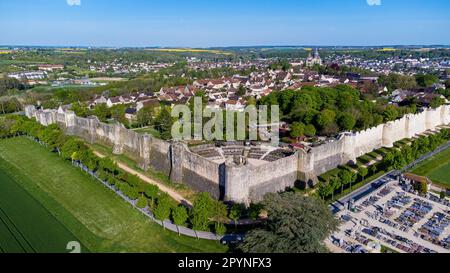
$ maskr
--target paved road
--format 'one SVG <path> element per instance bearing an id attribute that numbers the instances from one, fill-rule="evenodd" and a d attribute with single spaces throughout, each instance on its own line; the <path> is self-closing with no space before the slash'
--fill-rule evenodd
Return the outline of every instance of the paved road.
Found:
<path id="1" fill-rule="evenodd" d="M 334 214 L 342 210 L 349 201 L 354 200 L 356 201 L 368 195 L 379 188 L 395 180 L 397 176 L 406 171 L 412 168 L 418 164 L 424 161 L 449 148 L 450 148 L 450 141 L 435 150 L 421 157 L 401 170 L 394 170 L 370 182 L 358 189 L 335 202 L 330 205 L 331 209 Z"/>
<path id="2" fill-rule="evenodd" d="M 133 175 L 137 175 L 140 179 L 147 183 L 152 184 L 158 186 L 160 190 L 166 193 L 178 202 L 185 205 L 189 207 L 192 207 L 192 203 L 188 200 L 183 197 L 174 190 L 138 172 L 134 170 L 126 165 L 119 162 L 116 162 L 118 167 L 123 170 Z M 94 151 L 95 155 L 96 155 L 102 158 L 106 156 L 102 154 L 97 151 Z"/>

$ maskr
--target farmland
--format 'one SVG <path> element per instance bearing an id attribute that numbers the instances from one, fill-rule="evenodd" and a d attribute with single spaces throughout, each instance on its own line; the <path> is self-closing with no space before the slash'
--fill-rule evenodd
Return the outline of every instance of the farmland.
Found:
<path id="1" fill-rule="evenodd" d="M 184 48 L 160 48 L 156 49 L 149 49 L 147 50 L 159 52 L 179 53 L 208 53 L 220 55 L 233 55 L 233 53 L 224 51 L 208 49 L 202 49 Z"/>
<path id="2" fill-rule="evenodd" d="M 216 242 L 200 240 L 179 236 L 162 228 L 145 217 L 135 210 L 120 198 L 87 175 L 78 170 L 68 162 L 64 161 L 55 154 L 51 153 L 39 145 L 26 138 L 0 140 L 0 172 L 4 175 L 14 178 L 12 182 L 21 186 L 67 230 L 67 234 L 60 231 L 62 240 L 66 241 L 70 234 L 84 246 L 84 250 L 94 252 L 223 252 L 227 249 Z M 21 203 L 21 198 L 15 196 L 13 191 L 9 193 L 12 201 Z M 24 218 L 31 217 L 26 213 L 20 214 Z M 2 188 L 4 183 L 2 178 Z"/>

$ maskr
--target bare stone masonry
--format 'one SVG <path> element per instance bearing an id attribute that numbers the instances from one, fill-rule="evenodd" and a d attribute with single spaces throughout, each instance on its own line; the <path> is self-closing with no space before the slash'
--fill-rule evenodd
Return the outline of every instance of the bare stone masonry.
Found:
<path id="1" fill-rule="evenodd" d="M 355 161 L 357 157 L 383 147 L 392 147 L 395 142 L 405 138 L 409 138 L 429 130 L 436 130 L 440 126 L 450 124 L 450 105 L 445 105 L 435 109 L 424 109 L 421 113 L 407 115 L 398 120 L 377 126 L 357 133 L 351 132 L 341 133 L 339 137 L 319 146 L 298 150 L 293 155 L 260 165 L 253 165 L 244 160 L 228 160 L 222 163 L 203 157 L 189 150 L 185 144 L 176 142 L 172 143 L 126 129 L 122 124 L 108 124 L 102 123 L 96 118 L 79 118 L 72 111 L 56 110 L 38 110 L 33 106 L 27 106 L 25 110 L 27 117 L 34 118 L 40 123 L 45 126 L 56 123 L 64 129 L 67 134 L 79 136 L 90 143 L 101 143 L 110 146 L 116 154 L 125 154 L 138 162 L 139 167 L 145 170 L 150 167 L 167 175 L 174 182 L 187 184 L 195 190 L 209 192 L 213 196 L 218 199 L 248 204 L 256 201 L 260 201 L 266 193 L 281 191 L 293 186 L 297 181 L 312 183 L 317 182 L 317 176 L 348 162 Z"/>

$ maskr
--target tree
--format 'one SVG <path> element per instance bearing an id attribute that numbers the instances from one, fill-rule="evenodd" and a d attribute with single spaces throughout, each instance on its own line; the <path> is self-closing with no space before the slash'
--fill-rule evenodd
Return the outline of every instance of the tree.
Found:
<path id="1" fill-rule="evenodd" d="M 172 219 L 175 224 L 176 225 L 181 226 L 185 225 L 186 222 L 188 218 L 188 212 L 186 208 L 185 207 L 180 205 L 175 208 L 172 209 Z"/>
<path id="2" fill-rule="evenodd" d="M 332 200 L 334 200 L 334 194 L 336 190 L 340 188 L 342 183 L 341 182 L 338 176 L 332 176 L 329 181 L 330 189 L 332 197 Z"/>
<path id="3" fill-rule="evenodd" d="M 82 144 L 83 143 L 81 143 L 73 138 L 69 138 L 64 144 L 61 148 L 61 155 L 64 159 L 68 160 L 72 160 L 75 153 L 79 151 Z"/>
<path id="4" fill-rule="evenodd" d="M 402 89 L 407 90 L 411 89 L 416 88 L 417 84 L 416 78 L 409 76 L 393 73 L 388 74 L 387 76 L 383 75 L 378 78 L 378 83 L 382 86 L 386 86 L 390 92 L 391 92 L 397 89 Z"/>
<path id="5" fill-rule="evenodd" d="M 136 204 L 137 207 L 142 209 L 146 207 L 147 207 L 148 203 L 148 201 L 146 197 L 144 196 L 140 196 L 137 201 Z"/>
<path id="6" fill-rule="evenodd" d="M 93 113 L 100 121 L 105 122 L 107 121 L 107 118 L 109 118 L 111 114 L 106 104 L 102 103 L 104 104 L 97 104 L 94 108 Z"/>
<path id="7" fill-rule="evenodd" d="M 146 106 L 139 110 L 137 114 L 137 122 L 138 126 L 142 127 L 149 126 L 153 121 L 153 108 L 149 106 Z"/>
<path id="8" fill-rule="evenodd" d="M 439 78 L 434 75 L 426 74 L 419 74 L 415 76 L 417 84 L 421 87 L 427 88 L 425 87 L 430 87 L 434 84 L 438 82 L 439 82 Z"/>
<path id="9" fill-rule="evenodd" d="M 372 175 L 375 175 L 377 173 L 378 169 L 377 164 L 376 166 L 375 164 L 371 166 L 370 169 Z"/>
<path id="10" fill-rule="evenodd" d="M 256 204 L 252 203 L 249 208 L 248 210 L 248 214 L 249 218 L 253 220 L 257 220 L 258 219 L 261 212 L 263 208 L 263 204 Z"/>
<path id="11" fill-rule="evenodd" d="M 161 138 L 165 140 L 168 140 L 172 138 L 171 132 L 173 124 L 173 120 L 169 111 L 166 106 L 164 107 L 159 114 L 156 120 L 155 125 L 156 129 L 160 132 Z"/>
<path id="12" fill-rule="evenodd" d="M 317 119 L 316 121 L 318 125 L 322 128 L 324 128 L 331 124 L 335 121 L 336 113 L 332 110 L 327 109 L 322 111 L 317 115 Z"/>
<path id="13" fill-rule="evenodd" d="M 213 201 L 208 193 L 204 192 L 199 194 L 199 195 L 194 202 L 193 207 L 191 211 L 192 218 L 191 220 L 193 225 L 193 229 L 196 230 L 207 231 L 209 228 L 210 219 L 212 204 Z"/>
<path id="14" fill-rule="evenodd" d="M 343 191 L 344 186 L 351 184 L 353 181 L 353 176 L 352 172 L 346 169 L 339 171 L 339 176 L 341 184 L 341 194 Z"/>
<path id="15" fill-rule="evenodd" d="M 224 224 L 219 222 L 215 222 L 214 227 L 215 233 L 218 235 L 224 235 L 226 232 L 226 228 Z"/>
<path id="16" fill-rule="evenodd" d="M 342 113 L 338 120 L 338 124 L 341 129 L 347 131 L 352 131 L 356 124 L 356 119 L 349 113 Z"/>
<path id="17" fill-rule="evenodd" d="M 388 105 L 383 113 L 384 119 L 386 122 L 396 120 L 399 115 L 398 111 L 396 107 L 392 105 Z"/>
<path id="18" fill-rule="evenodd" d="M 241 217 L 244 210 L 245 210 L 245 206 L 241 204 L 234 204 L 230 210 L 229 217 L 231 219 L 235 222 L 235 226 L 237 226 L 237 220 Z"/>
<path id="19" fill-rule="evenodd" d="M 72 111 L 79 117 L 87 117 L 89 114 L 89 109 L 83 105 L 82 105 L 78 102 L 74 102 L 76 103 L 72 103 L 71 108 Z"/>
<path id="20" fill-rule="evenodd" d="M 169 197 L 165 194 L 163 195 L 161 195 L 157 200 L 157 205 L 155 209 L 154 210 L 154 214 L 155 218 L 162 221 L 168 219 L 170 215 L 171 210 L 170 207 Z"/>
<path id="21" fill-rule="evenodd" d="M 296 138 L 297 139 L 303 136 L 305 131 L 305 125 L 302 123 L 298 122 L 294 122 L 291 127 L 291 131 L 290 134 L 292 138 Z"/>
<path id="22" fill-rule="evenodd" d="M 431 101 L 429 106 L 434 109 L 439 107 L 444 104 L 445 104 L 445 100 L 443 98 L 439 97 L 435 96 L 437 97 L 434 97 Z"/>
<path id="23" fill-rule="evenodd" d="M 230 219 L 226 216 L 228 215 L 227 207 L 223 202 L 211 199 L 212 200 L 211 205 L 210 216 L 210 220 L 218 222 L 228 222 L 229 220 Z"/>
<path id="24" fill-rule="evenodd" d="M 159 189 L 156 185 L 146 184 L 144 191 L 145 196 L 150 199 L 149 204 L 151 209 L 153 210 L 157 196 L 158 196 Z"/>
<path id="25" fill-rule="evenodd" d="M 306 136 L 311 137 L 315 136 L 317 132 L 315 127 L 313 126 L 315 125 L 309 124 L 305 127 L 304 133 Z"/>
<path id="26" fill-rule="evenodd" d="M 423 181 L 422 180 L 419 184 L 419 192 L 424 195 L 428 193 L 428 187 L 427 182 Z"/>
<path id="27" fill-rule="evenodd" d="M 363 166 L 361 166 L 360 168 L 359 166 L 358 172 L 361 178 L 361 181 L 363 181 L 368 174 L 368 172 L 369 172 L 367 168 Z"/>
<path id="28" fill-rule="evenodd" d="M 106 158 L 101 158 L 99 161 L 99 167 L 104 170 L 114 175 L 117 170 L 117 165 L 112 159 L 105 157 Z"/>
<path id="29" fill-rule="evenodd" d="M 319 197 L 323 200 L 329 196 L 329 184 L 324 182 L 320 182 L 317 186 L 317 191 L 316 191 Z"/>
<path id="30" fill-rule="evenodd" d="M 407 165 L 405 158 L 405 155 L 400 151 L 395 151 L 394 154 L 392 165 L 393 168 L 399 170 L 403 168 L 403 167 Z"/>
<path id="31" fill-rule="evenodd" d="M 246 95 L 247 91 L 245 87 L 246 86 L 240 85 L 237 92 L 236 93 L 237 96 L 242 97 Z"/>
<path id="32" fill-rule="evenodd" d="M 318 199 L 302 196 L 290 192 L 281 194 L 268 194 L 264 200 L 264 205 L 268 212 L 268 219 L 263 228 L 251 230 L 247 234 L 244 240 L 237 248 L 247 253 L 315 253 L 328 252 L 323 242 L 330 234 L 336 230 L 338 222 L 334 217 L 327 205 Z"/>

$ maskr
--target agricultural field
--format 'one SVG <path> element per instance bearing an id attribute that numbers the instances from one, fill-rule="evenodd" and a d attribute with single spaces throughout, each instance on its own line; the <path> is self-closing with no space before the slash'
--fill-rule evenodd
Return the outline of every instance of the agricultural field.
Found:
<path id="1" fill-rule="evenodd" d="M 52 217 L 38 220 L 49 226 L 51 221 L 59 222 L 62 226 L 50 235 L 63 241 L 74 238 L 83 245 L 82 252 L 100 252 L 104 253 L 131 252 L 162 252 L 166 253 L 187 252 L 224 252 L 228 249 L 216 242 L 184 237 L 166 230 L 142 215 L 119 197 L 86 174 L 41 146 L 26 138 L 0 140 L 0 173 L 5 177 L 13 177 L 12 181 L 22 188 L 35 200 L 36 204 L 27 205 L 21 201 L 25 198 L 16 195 L 14 191 L 8 191 L 10 202 L 21 202 L 20 206 L 40 206 L 48 211 Z M 17 222 L 31 219 L 30 213 L 16 213 Z M 23 233 L 28 232 L 27 228 L 17 224 L 18 229 Z M 4 231 L 0 231 L 0 244 L 3 245 Z M 38 241 L 32 245 L 40 252 Z M 6 187 L 7 183 L 0 179 L 1 187 Z M 6 211 L 6 205 L 1 204 L 1 208 Z M 33 219 L 40 216 L 36 214 Z"/>
<path id="2" fill-rule="evenodd" d="M 147 49 L 150 51 L 162 52 L 177 53 L 208 53 L 220 55 L 233 55 L 233 53 L 231 52 L 222 51 L 218 50 L 203 49 L 179 48 L 162 48 L 158 49 Z"/>
<path id="3" fill-rule="evenodd" d="M 444 151 L 433 157 L 425 161 L 421 164 L 413 169 L 412 172 L 418 175 L 426 176 L 432 180 L 436 184 L 440 186 L 450 188 L 450 147 Z"/>

